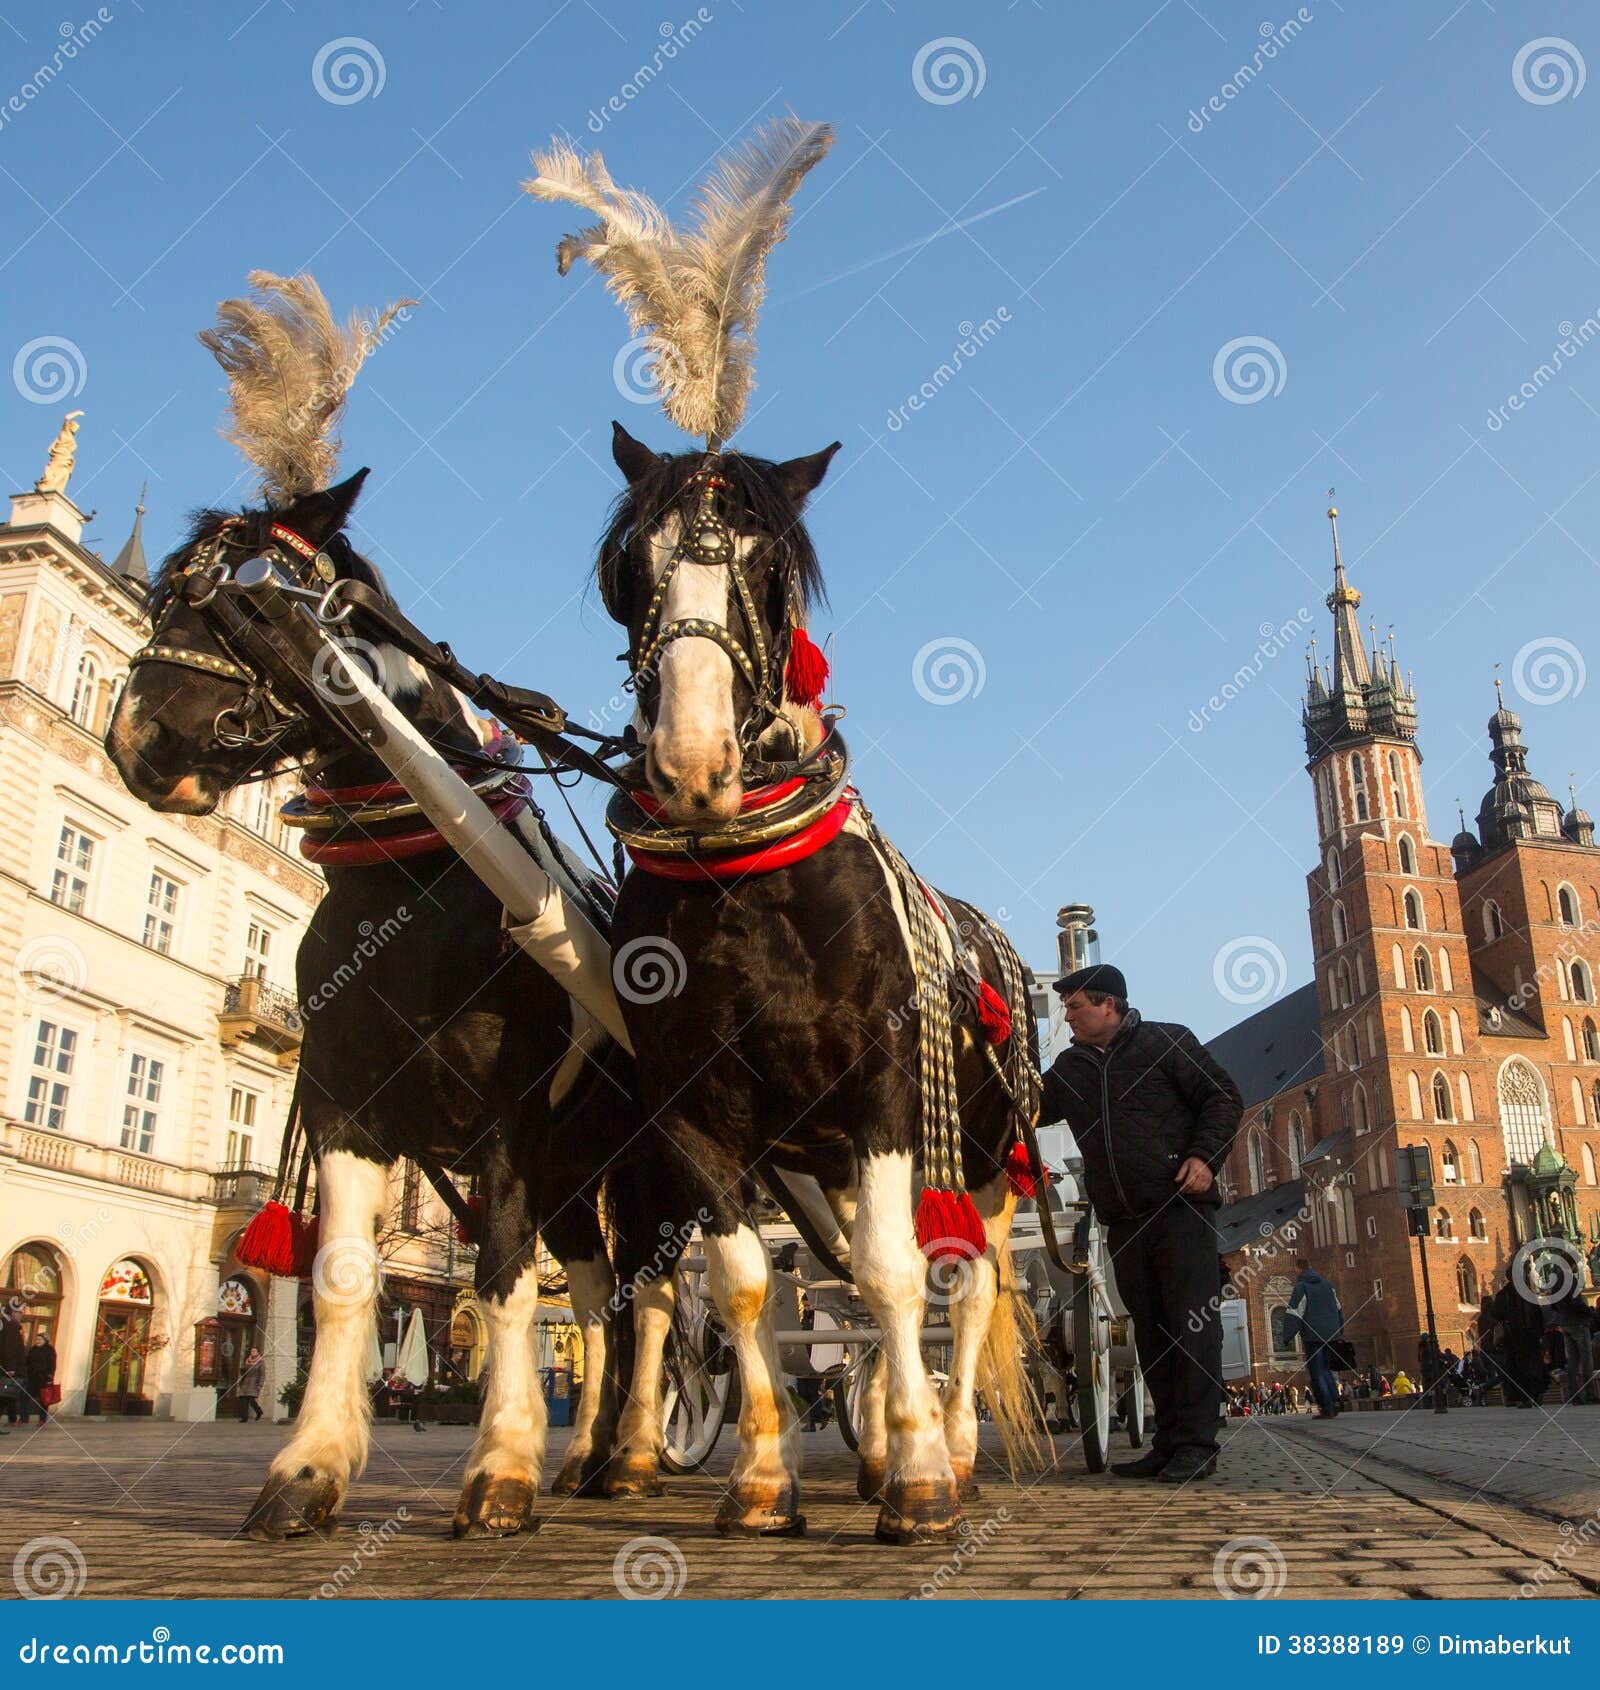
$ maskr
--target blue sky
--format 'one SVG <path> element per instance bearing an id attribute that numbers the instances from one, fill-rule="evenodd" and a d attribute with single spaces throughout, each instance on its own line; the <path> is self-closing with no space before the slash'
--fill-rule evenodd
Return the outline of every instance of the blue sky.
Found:
<path id="1" fill-rule="evenodd" d="M 1299 721 L 1305 628 L 1326 635 L 1331 484 L 1352 579 L 1416 679 L 1431 833 L 1447 841 L 1489 782 L 1485 728 L 1498 661 L 1538 773 L 1563 798 L 1569 773 L 1600 810 L 1594 710 L 1600 510 L 1600 344 L 1583 342 L 1543 379 L 1559 343 L 1600 307 L 1600 65 L 1593 8 L 1448 0 L 1248 7 L 1211 0 L 1122 7 L 724 3 L 656 5 L 145 5 L 119 0 L 55 76 L 3 103 L 58 51 L 65 19 L 8 10 L 0 24 L 0 247 L 9 387 L 0 383 L 0 464 L 12 489 L 32 484 L 67 401 L 85 409 L 74 493 L 109 557 L 148 478 L 150 552 L 165 551 L 189 507 L 244 497 L 237 458 L 218 438 L 219 374 L 193 337 L 251 268 L 313 271 L 340 310 L 413 295 L 423 302 L 363 371 L 345 424 L 346 468 L 373 466 L 356 533 L 419 622 L 480 666 L 556 694 L 581 721 L 617 697 L 619 640 L 585 580 L 615 478 L 607 450 L 612 417 L 657 446 L 685 443 L 613 370 L 628 331 L 593 276 L 556 277 L 554 243 L 574 219 L 518 192 L 531 148 L 559 131 L 602 149 L 615 176 L 681 208 L 721 146 L 782 110 L 837 125 L 837 146 L 802 188 L 789 240 L 772 259 L 748 449 L 781 457 L 844 441 L 812 525 L 830 587 L 835 679 L 868 803 L 926 876 L 1001 915 L 1026 957 L 1050 960 L 1058 905 L 1086 899 L 1145 1013 L 1215 1032 L 1255 1006 L 1218 989 L 1217 958 L 1259 937 L 1285 959 L 1269 990 L 1309 976 L 1304 879 L 1316 852 Z M 947 380 L 935 376 L 976 328 L 983 343 Z M 1242 666 L 1251 676 L 1219 712 L 1207 704 Z"/>

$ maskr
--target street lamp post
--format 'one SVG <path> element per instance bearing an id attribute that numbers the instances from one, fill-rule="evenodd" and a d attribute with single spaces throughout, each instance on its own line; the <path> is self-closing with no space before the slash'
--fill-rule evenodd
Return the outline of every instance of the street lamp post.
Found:
<path id="1" fill-rule="evenodd" d="M 1428 1366 L 1431 1371 L 1434 1413 L 1442 1414 L 1448 1411 L 1444 1373 L 1442 1369 L 1426 1246 L 1429 1233 L 1429 1213 L 1435 1198 L 1430 1148 L 1425 1145 L 1396 1148 L 1397 1183 L 1408 1212 L 1409 1231 L 1417 1237 L 1424 1295 L 1427 1328 Z"/>

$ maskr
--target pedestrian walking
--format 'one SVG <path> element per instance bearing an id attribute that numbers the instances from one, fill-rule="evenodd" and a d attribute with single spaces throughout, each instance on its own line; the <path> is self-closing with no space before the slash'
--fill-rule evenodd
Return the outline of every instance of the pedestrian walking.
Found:
<path id="1" fill-rule="evenodd" d="M 1243 1107 L 1239 1088 L 1186 1026 L 1145 1020 L 1130 1004 L 1121 971 L 1104 964 L 1069 973 L 1055 983 L 1074 1040 L 1044 1076 L 1040 1123 L 1066 1121 L 1077 1143 L 1088 1197 L 1106 1227 L 1116 1283 L 1132 1320 L 1138 1358 L 1153 1401 L 1155 1422 L 1150 1451 L 1137 1460 L 1113 1465 L 1116 1474 L 1178 1483 L 1207 1478 L 1215 1471 L 1221 1384 L 1221 1329 L 1217 1311 L 1216 1180 L 1239 1128 Z"/>
<path id="2" fill-rule="evenodd" d="M 5 1433 L 17 1423 L 24 1399 L 25 1385 L 26 1345 L 20 1324 L 13 1310 L 0 1308 L 0 1412 L 5 1416 Z"/>
<path id="3" fill-rule="evenodd" d="M 1334 1287 L 1312 1268 L 1308 1258 L 1297 1259 L 1298 1273 L 1285 1314 L 1284 1332 L 1291 1341 L 1298 1335 L 1304 1352 L 1310 1389 L 1317 1404 L 1319 1418 L 1334 1418 L 1339 1411 L 1340 1389 L 1334 1375 L 1334 1358 L 1331 1347 L 1343 1336 L 1344 1316 Z"/>
<path id="4" fill-rule="evenodd" d="M 245 1358 L 236 1387 L 240 1423 L 248 1423 L 252 1415 L 259 1421 L 263 1416 L 259 1403 L 259 1398 L 265 1382 L 265 1362 L 258 1348 L 252 1345 Z"/>
<path id="5" fill-rule="evenodd" d="M 58 1356 L 43 1331 L 37 1334 L 34 1344 L 27 1350 L 24 1363 L 24 1380 L 26 1388 L 22 1406 L 22 1417 L 25 1425 L 32 1413 L 37 1412 L 40 1426 L 48 1420 L 48 1408 L 60 1398 L 54 1384 Z"/>

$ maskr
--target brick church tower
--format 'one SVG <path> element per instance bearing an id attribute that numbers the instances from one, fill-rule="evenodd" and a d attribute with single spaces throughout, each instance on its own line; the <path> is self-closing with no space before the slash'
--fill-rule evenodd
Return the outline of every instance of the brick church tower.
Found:
<path id="1" fill-rule="evenodd" d="M 1489 724 L 1494 778 L 1473 835 L 1463 830 L 1448 847 L 1429 836 L 1414 690 L 1388 647 L 1364 640 L 1339 544 L 1337 512 L 1330 509 L 1334 563 L 1332 660 L 1310 657 L 1303 723 L 1317 829 L 1318 863 L 1307 878 L 1314 979 L 1213 1040 L 1210 1049 L 1239 1078 L 1248 1109 L 1225 1179 L 1224 1242 L 1248 1306 L 1256 1377 L 1291 1376 L 1300 1357 L 1281 1337 L 1281 1313 L 1300 1253 L 1337 1286 L 1361 1365 L 1414 1369 L 1424 1320 L 1420 1256 L 1394 1183 L 1396 1145 L 1430 1147 L 1438 1202 L 1424 1248 L 1442 1344 L 1460 1352 L 1473 1340 L 1482 1298 L 1502 1283 L 1522 1243 L 1555 1232 L 1588 1250 L 1600 1225 L 1595 1159 L 1600 1153 L 1600 1050 L 1593 966 L 1600 958 L 1600 859 L 1589 818 L 1575 807 L 1568 816 L 1528 770 L 1518 718 L 1501 705 Z"/>

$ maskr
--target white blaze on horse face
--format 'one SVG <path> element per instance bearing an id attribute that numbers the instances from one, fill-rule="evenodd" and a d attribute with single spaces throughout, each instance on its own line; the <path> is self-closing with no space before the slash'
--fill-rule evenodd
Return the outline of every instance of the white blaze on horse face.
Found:
<path id="1" fill-rule="evenodd" d="M 737 814 L 742 793 L 739 776 L 740 760 L 734 711 L 734 662 L 712 639 L 686 635 L 668 643 L 657 660 L 660 693 L 655 725 L 648 742 L 649 767 L 665 788 L 662 793 L 668 818 L 683 825 L 725 820 Z M 689 618 L 730 626 L 730 567 L 685 561 L 674 572 L 660 609 L 659 626 Z M 674 512 L 651 538 L 652 580 L 658 582 L 678 545 L 682 522 Z M 735 539 L 736 558 L 742 563 L 754 547 L 754 540 L 741 536 Z"/>
<path id="2" fill-rule="evenodd" d="M 375 1243 L 378 1225 L 389 1199 L 385 1166 L 340 1150 L 317 1158 L 317 1185 L 321 1211 L 318 1262 L 313 1271 L 316 1334 L 306 1390 L 292 1437 L 271 1463 L 271 1475 L 288 1480 L 305 1467 L 333 1476 L 341 1488 L 364 1468 L 368 1449 L 371 1405 L 366 1377 L 380 1276 Z"/>

